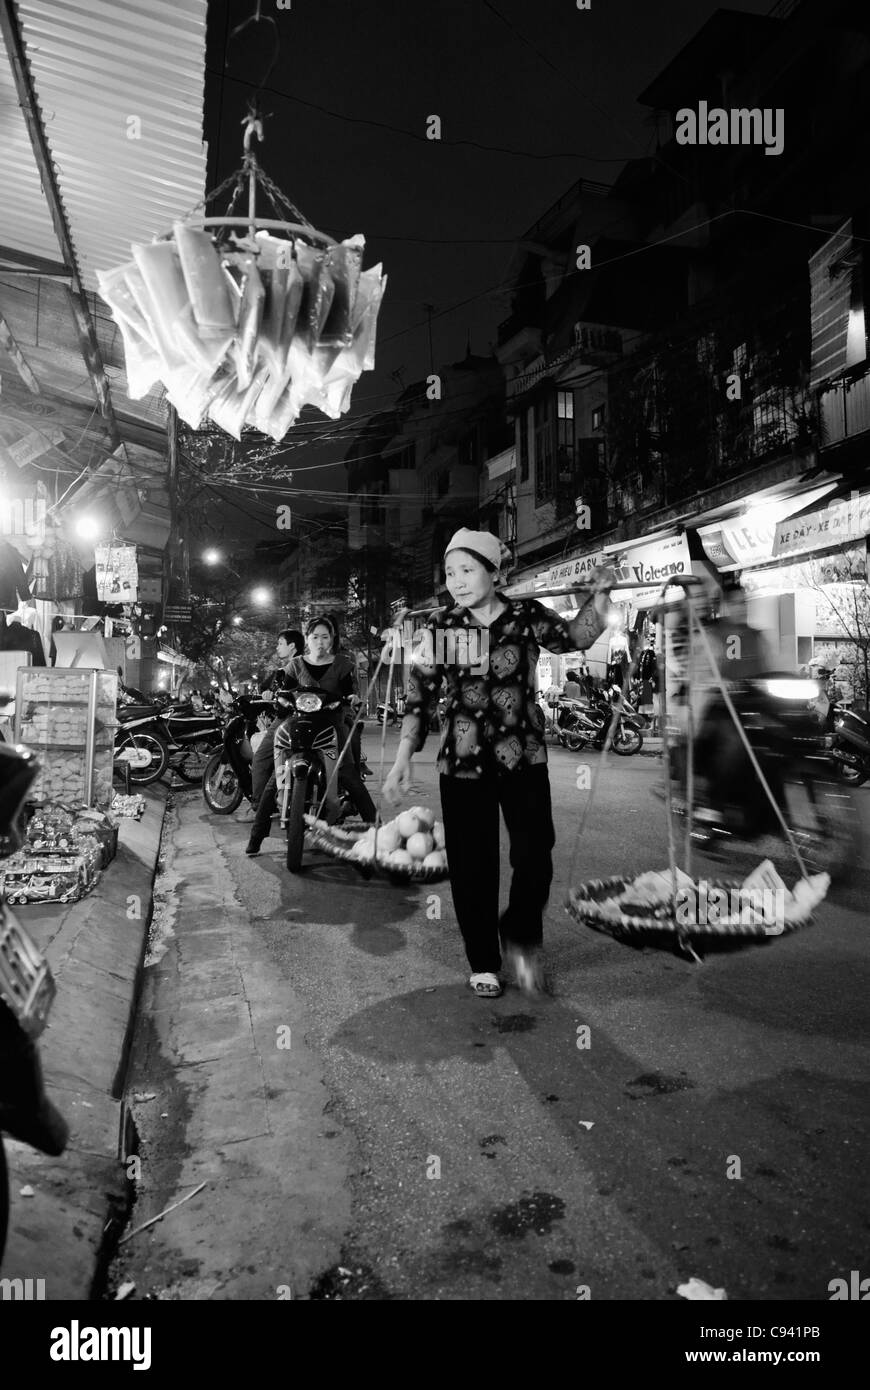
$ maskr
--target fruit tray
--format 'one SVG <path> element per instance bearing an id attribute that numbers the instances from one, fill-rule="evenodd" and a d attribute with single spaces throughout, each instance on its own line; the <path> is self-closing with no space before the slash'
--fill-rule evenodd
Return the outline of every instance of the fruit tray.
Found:
<path id="1" fill-rule="evenodd" d="M 346 821 L 340 826 L 331 826 L 311 815 L 306 815 L 306 840 L 310 847 L 319 849 L 331 857 L 352 865 L 365 879 L 377 875 L 397 884 L 416 883 L 426 884 L 444 881 L 450 876 L 445 862 L 443 867 L 425 866 L 420 862 L 409 864 L 391 864 L 385 856 L 362 859 L 354 848 L 371 827 L 361 821 Z"/>
<path id="2" fill-rule="evenodd" d="M 767 939 L 796 929 L 812 921 L 812 914 L 779 922 L 774 930 L 763 921 L 748 920 L 748 914 L 729 914 L 726 920 L 716 920 L 715 916 L 695 913 L 696 921 L 678 921 L 671 901 L 645 906 L 633 906 L 630 911 L 613 901 L 633 884 L 633 880 L 619 876 L 600 880 L 593 880 L 569 890 L 566 910 L 576 921 L 630 944 L 653 944 L 699 937 Z M 740 891 L 741 885 L 735 881 L 716 881 L 709 884 L 709 890 L 718 889 L 730 894 Z"/>

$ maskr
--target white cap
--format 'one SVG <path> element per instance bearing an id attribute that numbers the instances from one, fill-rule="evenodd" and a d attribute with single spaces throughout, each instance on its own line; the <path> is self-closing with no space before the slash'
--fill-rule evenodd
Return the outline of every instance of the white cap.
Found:
<path id="1" fill-rule="evenodd" d="M 462 528 L 453 535 L 445 550 L 445 558 L 451 551 L 459 549 L 467 551 L 484 558 L 499 569 L 502 562 L 502 547 L 498 537 L 489 532 L 481 531 L 473 531 L 467 528 Z"/>

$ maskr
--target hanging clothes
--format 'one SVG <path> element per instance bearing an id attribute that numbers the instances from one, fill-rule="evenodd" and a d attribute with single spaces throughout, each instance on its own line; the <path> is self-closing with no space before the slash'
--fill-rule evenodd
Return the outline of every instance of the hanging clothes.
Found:
<path id="1" fill-rule="evenodd" d="M 0 609 L 15 610 L 21 600 L 29 600 L 32 596 L 25 575 L 25 563 L 21 555 L 8 541 L 0 539 Z"/>
<path id="2" fill-rule="evenodd" d="M 14 616 L 6 622 L 5 630 L 2 634 L 2 650 L 29 652 L 31 656 L 31 665 L 45 667 L 46 663 L 42 639 L 38 632 L 22 623 L 19 617 Z"/>

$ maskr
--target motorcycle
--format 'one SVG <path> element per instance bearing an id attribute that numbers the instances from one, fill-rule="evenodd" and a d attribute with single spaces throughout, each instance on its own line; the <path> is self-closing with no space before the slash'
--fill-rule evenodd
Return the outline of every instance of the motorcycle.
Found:
<path id="1" fill-rule="evenodd" d="M 275 732 L 274 750 L 281 825 L 286 831 L 287 843 L 286 863 L 289 872 L 298 873 L 301 867 L 304 844 L 305 816 L 319 808 L 332 773 L 329 763 L 335 763 L 340 752 L 335 724 L 335 714 L 344 702 L 316 686 L 290 691 L 281 691 L 276 698 L 276 708 L 279 714 L 287 714 Z M 336 798 L 343 796 L 337 787 Z"/>
<path id="2" fill-rule="evenodd" d="M 0 896 L 0 1262 L 5 1249 L 9 1214 L 9 1183 L 3 1133 L 54 1158 L 64 1153 L 70 1133 L 66 1121 L 46 1095 L 36 1039 L 44 1029 L 56 989 L 47 963 Z M 26 793 L 40 770 L 36 758 L 27 749 L 0 745 L 0 854 L 12 854 L 22 841 L 17 825 Z"/>
<path id="3" fill-rule="evenodd" d="M 621 699 L 615 702 L 607 699 L 586 703 L 561 696 L 557 705 L 556 727 L 558 743 L 574 752 L 588 746 L 602 750 L 606 745 L 620 756 L 630 756 L 639 752 L 644 745 L 638 717 L 628 711 Z"/>
<path id="4" fill-rule="evenodd" d="M 161 710 L 150 702 L 138 703 L 128 697 L 123 692 L 117 707 L 117 726 L 114 738 L 114 765 L 129 775 L 130 782 L 139 785 L 147 785 L 161 779 L 169 765 L 170 755 L 160 718 Z"/>
<path id="5" fill-rule="evenodd" d="M 828 716 L 825 746 L 830 749 L 830 756 L 838 776 L 844 782 L 853 786 L 862 785 L 870 775 L 870 722 L 866 709 L 845 708 L 832 703 Z"/>
<path id="6" fill-rule="evenodd" d="M 734 683 L 729 692 L 742 727 L 776 803 L 799 848 L 808 872 L 838 874 L 855 860 L 857 822 L 849 794 L 833 780 L 824 730 L 809 702 L 818 695 L 817 682 L 776 672 Z M 693 834 L 696 841 L 713 849 L 735 839 L 753 841 L 767 835 L 782 836 L 780 821 L 763 789 L 721 694 L 706 709 L 695 747 L 695 771 L 708 788 L 707 800 L 717 804 L 698 807 L 699 824 Z M 677 780 L 681 779 L 686 758 L 681 750 L 675 760 Z M 675 811 L 685 815 L 685 789 Z"/>
<path id="7" fill-rule="evenodd" d="M 189 785 L 201 782 L 205 768 L 216 748 L 223 744 L 224 719 L 215 708 L 197 710 L 192 703 L 174 703 L 159 711 L 158 724 L 160 735 L 166 743 L 170 767 Z"/>
<path id="8" fill-rule="evenodd" d="M 233 703 L 231 714 L 223 728 L 222 743 L 208 758 L 202 776 L 203 795 L 209 809 L 215 814 L 228 815 L 234 812 L 245 798 L 250 802 L 252 798 L 252 773 L 253 751 L 251 740 L 265 721 L 272 721 L 275 706 L 272 702 L 247 696 L 237 696 Z"/>
<path id="9" fill-rule="evenodd" d="M 399 693 L 393 697 L 393 701 L 388 706 L 385 702 L 378 704 L 376 717 L 378 724 L 382 725 L 386 722 L 388 727 L 396 725 L 403 718 L 405 711 L 405 694 Z"/>

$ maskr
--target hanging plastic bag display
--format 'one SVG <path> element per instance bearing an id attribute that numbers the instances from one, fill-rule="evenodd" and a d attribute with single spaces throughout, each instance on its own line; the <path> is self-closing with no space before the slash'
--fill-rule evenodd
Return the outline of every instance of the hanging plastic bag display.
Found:
<path id="1" fill-rule="evenodd" d="M 252 426 L 280 442 L 307 404 L 334 420 L 350 409 L 352 388 L 364 370 L 373 370 L 377 315 L 387 282 L 381 264 L 362 272 L 364 238 L 359 234 L 340 244 L 310 245 L 302 233 L 282 238 L 265 231 L 221 241 L 180 221 L 174 225 L 172 238 L 132 248 L 133 261 L 98 276 L 100 291 L 122 333 L 130 398 L 141 399 L 161 382 L 184 423 L 197 430 L 206 416 L 238 441 L 245 426 Z M 328 242 L 312 229 L 310 241 Z"/>

